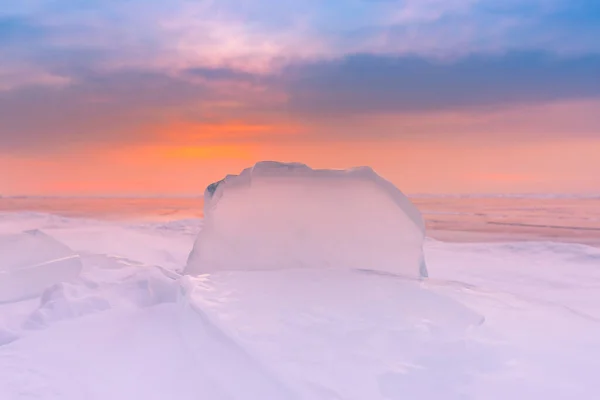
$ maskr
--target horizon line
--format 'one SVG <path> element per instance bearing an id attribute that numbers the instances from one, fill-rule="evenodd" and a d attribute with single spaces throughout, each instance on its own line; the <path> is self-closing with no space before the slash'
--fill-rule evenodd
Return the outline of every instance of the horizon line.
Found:
<path id="1" fill-rule="evenodd" d="M 567 198 L 588 199 L 600 199 L 600 193 L 554 193 L 550 192 L 530 193 L 477 193 L 465 193 L 404 193 L 406 197 L 419 199 L 420 198 L 528 198 L 551 199 Z M 172 194 L 150 195 L 139 194 L 83 195 L 0 195 L 0 199 L 11 199 L 15 200 L 22 199 L 201 199 L 205 196 L 202 194 Z"/>

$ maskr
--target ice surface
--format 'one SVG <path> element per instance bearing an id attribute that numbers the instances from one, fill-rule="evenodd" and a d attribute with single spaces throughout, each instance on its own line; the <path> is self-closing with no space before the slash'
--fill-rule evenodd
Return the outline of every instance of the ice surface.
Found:
<path id="1" fill-rule="evenodd" d="M 218 375 L 224 386 L 235 386 L 242 395 L 233 398 L 255 399 L 272 398 L 324 400 L 329 399 L 364 399 L 377 400 L 406 398 L 406 384 L 412 382 L 411 398 L 430 398 L 459 399 L 465 380 L 469 379 L 469 369 L 480 367 L 481 361 L 468 359 L 471 351 L 480 351 L 489 366 L 495 357 L 489 347 L 473 344 L 469 352 L 463 354 L 466 331 L 483 323 L 482 317 L 457 302 L 424 289 L 409 280 L 367 272 L 328 269 L 323 271 L 305 270 L 215 272 L 199 278 L 186 277 L 182 283 L 182 308 L 183 338 L 199 360 L 205 360 L 210 353 L 221 354 Z M 454 363 L 453 367 L 431 385 L 423 375 L 423 369 L 443 368 Z M 219 332 L 220 352 L 215 349 L 215 344 L 207 339 L 207 332 Z M 265 391 L 283 387 L 294 395 L 276 396 Z M 241 382 L 227 373 L 232 367 L 240 371 L 235 375 L 249 378 Z M 260 388 L 255 388 L 258 380 L 263 383 Z M 252 371 L 254 378 L 250 379 L 248 371 Z"/>
<path id="2" fill-rule="evenodd" d="M 600 399 L 600 271 L 600 249 L 588 246 L 545 242 L 497 243 L 447 243 L 426 239 L 425 248 L 431 278 L 418 282 L 384 273 L 335 269 L 320 270 L 226 271 L 180 278 L 168 268 L 180 270 L 192 246 L 199 221 L 183 221 L 172 226 L 111 222 L 0 214 L 0 231 L 10 232 L 37 227 L 80 253 L 83 270 L 76 281 L 49 286 L 38 299 L 0 304 L 0 399 L 79 400 L 83 399 L 212 400 L 302 399 L 307 400 L 380 400 L 421 399 L 425 400 Z"/>
<path id="3" fill-rule="evenodd" d="M 423 255 L 424 225 L 419 212 L 399 190 L 366 166 L 348 170 L 314 170 L 303 164 L 286 164 L 274 162 L 261 162 L 237 175 L 231 175 L 207 188 L 205 192 L 205 213 L 204 226 L 197 239 L 185 270 L 187 274 L 198 274 L 215 271 L 236 270 L 320 269 L 324 268 L 361 269 L 391 273 L 413 278 L 427 276 Z"/>
<path id="4" fill-rule="evenodd" d="M 0 235 L 0 302 L 10 302 L 40 295 L 46 288 L 56 283 L 70 280 L 77 277 L 81 269 L 81 263 L 78 255 L 73 252 L 69 247 L 38 230 L 32 230 L 17 234 Z"/>

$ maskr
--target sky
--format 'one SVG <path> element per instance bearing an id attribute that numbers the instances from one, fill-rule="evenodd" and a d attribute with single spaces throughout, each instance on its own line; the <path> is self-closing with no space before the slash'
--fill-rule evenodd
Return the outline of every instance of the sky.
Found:
<path id="1" fill-rule="evenodd" d="M 262 160 L 303 162 L 318 168 L 344 168 L 368 164 L 406 193 L 600 193 L 600 0 L 64 0 L 0 1 L 0 195 L 200 195 L 208 184 Z"/>

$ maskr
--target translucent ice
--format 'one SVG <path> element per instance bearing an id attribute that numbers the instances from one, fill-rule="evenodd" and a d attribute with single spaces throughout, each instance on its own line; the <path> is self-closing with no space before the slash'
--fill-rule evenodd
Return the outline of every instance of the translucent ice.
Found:
<path id="1" fill-rule="evenodd" d="M 46 288 L 54 284 L 76 278 L 81 270 L 81 262 L 79 257 L 67 246 L 38 230 L 34 230 L 12 235 L 0 235 L 0 302 L 9 302 L 40 295 Z"/>
<path id="2" fill-rule="evenodd" d="M 261 162 L 237 175 L 230 175 L 221 181 L 210 185 L 205 192 L 205 214 L 204 227 L 197 239 L 185 270 L 188 275 L 224 270 L 263 270 L 321 268 L 362 269 L 396 274 L 414 278 L 427 276 L 422 249 L 424 226 L 420 213 L 394 185 L 377 175 L 371 168 L 363 167 L 346 170 L 314 170 L 303 164 L 288 164 L 273 162 Z"/>

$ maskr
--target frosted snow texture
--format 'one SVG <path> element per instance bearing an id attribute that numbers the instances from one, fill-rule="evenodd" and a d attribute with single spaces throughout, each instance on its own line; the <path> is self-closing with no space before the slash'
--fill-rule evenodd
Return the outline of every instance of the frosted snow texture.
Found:
<path id="1" fill-rule="evenodd" d="M 231 175 L 207 188 L 205 194 L 204 226 L 189 257 L 185 273 L 192 275 L 224 270 L 263 270 L 321 268 L 363 269 L 397 274 L 412 278 L 427 276 L 422 247 L 425 232 L 422 218 L 418 210 L 394 185 L 377 175 L 371 168 L 361 167 L 348 170 L 314 170 L 303 164 L 287 164 L 275 162 L 260 162 L 253 167 L 246 169 L 239 175 Z"/>
<path id="2" fill-rule="evenodd" d="M 464 343 L 469 331 L 483 322 L 483 317 L 447 297 L 438 295 L 410 281 L 376 273 L 328 269 L 319 270 L 243 271 L 216 273 L 199 277 L 182 278 L 179 303 L 180 309 L 181 336 L 189 352 L 234 399 L 300 399 L 304 400 L 361 399 L 377 400 L 392 399 L 460 399 L 456 392 L 457 382 L 464 381 L 472 369 L 481 368 L 481 360 L 468 358 L 466 353 L 474 350 L 485 355 L 486 367 L 497 366 L 489 347 L 479 347 L 471 342 L 472 349 L 465 350 Z M 432 385 L 429 377 L 423 378 L 422 371 L 434 371 L 452 363 L 458 353 L 462 355 L 461 363 L 452 364 Z"/>
<path id="3" fill-rule="evenodd" d="M 0 302 L 10 302 L 40 295 L 46 288 L 54 284 L 76 278 L 79 274 L 82 267 L 80 259 L 70 248 L 60 242 L 38 230 L 33 230 L 18 234 L 0 235 Z"/>

